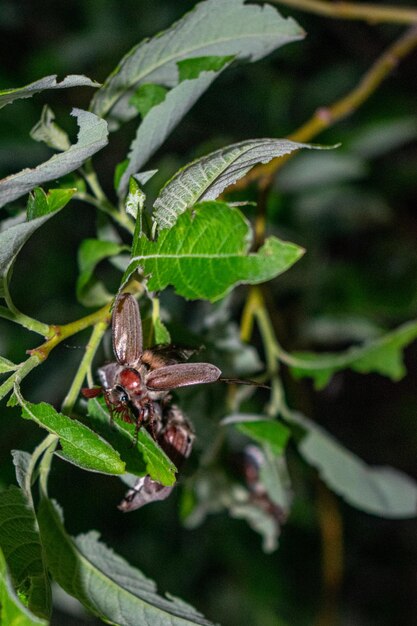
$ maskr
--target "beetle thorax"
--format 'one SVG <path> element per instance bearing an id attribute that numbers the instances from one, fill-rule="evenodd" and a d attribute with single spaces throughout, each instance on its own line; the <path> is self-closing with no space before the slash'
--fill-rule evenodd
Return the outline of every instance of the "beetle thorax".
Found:
<path id="1" fill-rule="evenodd" d="M 141 374 L 137 369 L 129 368 L 125 368 L 121 370 L 118 376 L 118 383 L 127 391 L 136 395 L 142 395 L 146 390 L 145 386 L 142 380 Z"/>

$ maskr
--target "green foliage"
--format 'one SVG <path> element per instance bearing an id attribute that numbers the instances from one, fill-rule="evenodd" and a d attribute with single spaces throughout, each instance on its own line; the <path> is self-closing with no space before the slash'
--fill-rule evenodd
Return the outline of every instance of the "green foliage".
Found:
<path id="1" fill-rule="evenodd" d="M 223 424 L 236 424 L 237 429 L 242 433 L 257 442 L 263 444 L 268 444 L 272 452 L 277 455 L 281 455 L 285 450 L 289 438 L 290 432 L 288 428 L 283 424 L 275 420 L 265 419 L 259 416 L 242 415 L 231 416 L 223 420 Z"/>
<path id="2" fill-rule="evenodd" d="M 12 89 L 0 90 L 0 108 L 12 103 L 13 102 L 18 99 L 29 98 L 38 93 L 51 89 L 60 89 L 83 86 L 94 87 L 99 87 L 99 83 L 95 82 L 84 76 L 80 76 L 74 75 L 68 76 L 59 83 L 56 80 L 56 75 L 52 75 L 43 78 L 23 87 Z"/>
<path id="3" fill-rule="evenodd" d="M 45 162 L 33 169 L 27 169 L 6 178 L 0 181 L 0 207 L 20 197 L 42 183 L 57 179 L 79 168 L 83 162 L 105 146 L 107 142 L 107 125 L 105 121 L 89 112 L 74 108 L 72 115 L 77 118 L 79 128 L 77 143 L 61 154 L 55 155 Z"/>
<path id="4" fill-rule="evenodd" d="M 22 405 L 22 417 L 33 420 L 39 425 L 58 437 L 62 448 L 59 455 L 68 461 L 84 469 L 109 474 L 120 474 L 124 472 L 125 466 L 118 453 L 106 442 L 91 430 L 81 423 L 55 411 L 53 407 L 46 403 L 34 404 L 24 401 Z"/>
<path id="5" fill-rule="evenodd" d="M 334 374 L 338 371 L 349 368 L 360 373 L 366 373 L 375 372 L 388 377 L 394 381 L 399 380 L 404 376 L 406 372 L 402 357 L 403 349 L 417 337 L 417 322 L 409 322 L 376 340 L 359 347 L 353 347 L 342 353 L 324 353 L 319 354 L 307 353 L 299 353 L 289 356 L 288 360 L 292 373 L 296 378 L 307 377 L 313 378 L 317 389 L 322 389 L 328 384 Z"/>
<path id="6" fill-rule="evenodd" d="M 29 198 L 27 206 L 27 220 L 30 221 L 61 209 L 70 201 L 77 189 L 55 189 L 51 190 L 46 194 L 42 188 L 35 188 L 33 192 L 29 194 Z"/>
<path id="7" fill-rule="evenodd" d="M 38 618 L 29 611 L 21 602 L 14 590 L 12 581 L 7 569 L 5 558 L 0 549 L 0 615 L 1 623 L 11 626 L 33 626 L 42 625 L 47 626 L 48 622 L 46 620 Z"/>
<path id="8" fill-rule="evenodd" d="M 199 624 L 206 626 L 212 624 L 184 602 L 174 599 L 167 599 L 157 594 L 155 584 L 98 540 L 97 532 L 91 532 L 73 539 L 66 534 L 60 513 L 51 501 L 44 497 L 41 501 L 39 512 L 39 519 L 42 541 L 46 548 L 46 556 L 49 568 L 57 582 L 69 593 L 74 596 L 92 612 L 106 622 L 134 626 L 139 623 L 146 624 L 154 624 L 168 622 L 174 626 L 184 626 L 188 624 Z"/>
<path id="9" fill-rule="evenodd" d="M 112 299 L 112 294 L 109 293 L 102 281 L 98 281 L 94 275 L 94 271 L 97 265 L 103 260 L 119 254 L 129 248 L 114 242 L 109 242 L 96 239 L 85 239 L 80 246 L 78 256 L 79 274 L 76 287 L 78 300 L 85 306 L 89 307 L 96 306 L 101 306 L 108 302 Z"/>
<path id="10" fill-rule="evenodd" d="M 102 117 L 108 118 L 114 123 L 124 122 L 136 115 L 137 111 L 129 103 L 132 92 L 141 84 L 151 82 L 158 85 L 160 81 L 171 86 L 176 84 L 179 78 L 177 63 L 187 58 L 197 58 L 210 55 L 233 56 L 238 59 L 256 61 L 281 46 L 304 37 L 304 32 L 292 18 L 283 19 L 271 6 L 259 7 L 252 5 L 243 5 L 243 0 L 231 0 L 226 4 L 220 0 L 207 0 L 200 3 L 189 13 L 163 33 L 134 47 L 122 60 L 93 98 L 92 111 Z"/>
<path id="11" fill-rule="evenodd" d="M 222 134 L 216 137 L 205 117 L 204 145 L 192 146 L 192 162 L 157 152 L 208 89 L 206 115 L 221 117 L 220 106 L 210 104 L 212 86 L 221 75 L 217 93 L 227 101 L 236 81 L 233 115 L 249 106 L 238 65 L 258 61 L 284 45 L 304 38 L 304 30 L 291 18 L 284 18 L 270 5 L 245 4 L 243 0 L 203 0 L 165 31 L 134 46 L 101 85 L 81 75 L 70 75 L 58 83 L 54 74 L 21 87 L 0 91 L 0 107 L 45 91 L 87 86 L 97 89 L 88 110 L 72 109 L 79 128 L 74 144 L 47 104 L 29 136 L 58 153 L 36 165 L 0 179 L 0 207 L 4 207 L 0 231 L 0 317 L 45 338 L 41 345 L 23 345 L 29 356 L 22 362 L 0 337 L 0 400 L 10 394 L 7 409 L 20 405 L 22 417 L 49 432 L 32 453 L 13 451 L 18 486 L 0 490 L 0 622 L 9 625 L 47 624 L 51 614 L 50 578 L 105 623 L 152 626 L 213 623 L 180 599 L 158 595 L 155 583 L 100 542 L 96 530 L 74 538 L 67 534 L 61 511 L 48 494 L 48 479 L 58 457 L 85 472 L 76 489 L 85 490 L 89 473 L 100 473 L 102 484 L 116 475 L 133 488 L 133 499 L 146 488 L 151 502 L 171 492 L 196 439 L 186 478 L 179 476 L 184 525 L 194 529 L 210 514 L 222 512 L 244 521 L 260 535 L 265 553 L 277 550 L 282 525 L 294 509 L 306 524 L 311 504 L 301 480 L 310 480 L 300 456 L 338 496 L 361 511 L 393 520 L 417 516 L 417 483 L 404 473 L 389 467 L 368 465 L 313 421 L 286 404 L 315 405 L 299 384 L 295 393 L 280 369 L 286 365 L 295 379 L 310 377 L 318 390 L 327 387 L 336 372 L 350 369 L 362 375 L 376 373 L 398 382 L 406 373 L 403 350 L 417 338 L 417 321 L 403 323 L 416 300 L 406 283 L 408 306 L 397 310 L 384 280 L 378 292 L 373 276 L 362 292 L 356 269 L 336 258 L 331 264 L 319 246 L 333 245 L 345 228 L 353 233 L 351 245 L 359 245 L 364 221 L 383 226 L 390 212 L 376 191 L 366 193 L 354 185 L 370 173 L 369 159 L 383 156 L 416 135 L 415 118 L 404 116 L 375 126 L 367 123 L 336 152 L 315 153 L 324 146 L 268 137 L 247 140 L 248 133 L 225 118 Z M 148 371 L 189 357 L 218 365 L 224 381 L 198 389 L 164 389 L 126 390 L 116 376 L 113 390 L 120 400 L 113 400 L 104 368 L 98 374 L 104 389 L 93 387 L 97 369 L 110 355 L 97 352 L 111 320 L 113 298 L 124 289 L 140 300 L 145 348 L 172 342 L 175 346 L 124 358 L 117 352 L 117 334 L 141 352 L 142 333 L 124 318 L 124 328 L 112 328 L 115 357 L 123 367 L 139 371 L 145 382 Z M 65 280 L 64 261 L 50 253 L 57 241 L 64 248 L 67 232 L 59 225 L 57 238 L 32 247 L 30 258 L 42 258 L 42 276 L 16 259 L 32 235 L 66 206 L 70 219 L 71 237 L 77 238 L 80 229 L 90 229 L 78 245 L 77 305 L 94 309 L 65 324 L 51 318 L 59 311 L 57 297 L 39 287 L 48 272 L 60 286 Z M 52 366 L 63 370 L 61 380 L 36 384 L 37 394 L 63 400 L 61 412 L 46 401 L 31 403 L 30 376 L 65 339 L 93 327 L 76 372 L 63 361 Z M 16 285 L 24 286 L 16 301 L 31 310 L 32 292 L 39 296 L 50 323 L 42 322 L 20 311 L 13 301 Z M 286 351 L 278 338 L 297 326 L 296 345 L 314 345 L 316 351 Z M 329 86 L 328 78 L 317 81 L 321 99 L 313 121 L 332 122 L 320 92 Z M 254 385 L 224 388 L 221 382 L 256 374 L 262 390 Z M 269 164 L 256 189 L 250 189 L 246 174 L 259 165 Z M 273 166 L 283 163 L 303 147 L 308 150 L 287 167 L 274 185 Z M 287 89 L 264 77 L 262 82 L 282 106 Z M 175 133 L 171 153 L 184 154 L 181 134 L 189 132 L 186 121 Z M 395 277 L 398 266 L 384 248 L 379 257 Z M 257 123 L 266 93 L 247 108 Z M 256 323 L 255 342 L 261 342 L 265 366 L 255 346 L 247 345 Z M 280 107 L 275 105 L 271 136 L 278 132 Z M 94 225 L 88 214 L 75 200 L 97 211 Z M 384 317 L 378 296 L 395 315 Z M 178 577 L 193 567 L 190 563 L 178 565 Z M 253 287 L 279 277 L 268 289 Z M 90 391 L 82 390 L 88 402 L 79 397 L 86 378 Z M 240 328 L 232 318 L 243 309 Z M 140 115 L 136 130 L 126 123 Z M 275 614 L 261 624 L 279 623 Z M 31 492 L 38 482 L 41 501 Z M 229 190 L 239 180 L 244 191 Z M 324 346 L 320 341 L 320 329 L 326 328 Z M 264 71 L 259 63 L 252 76 Z M 240 285 L 252 288 L 232 293 Z M 92 161 L 111 142 L 111 148 Z"/>
<path id="12" fill-rule="evenodd" d="M 155 202 L 153 216 L 160 229 L 171 228 L 175 223 L 179 215 L 192 207 L 200 201 L 216 199 L 224 190 L 246 174 L 253 167 L 259 163 L 266 163 L 275 157 L 279 157 L 301 148 L 310 148 L 317 147 L 285 140 L 262 139 L 252 140 L 229 146 L 225 149 L 221 149 L 195 161 L 178 172 L 167 184 L 162 190 Z"/>
<path id="13" fill-rule="evenodd" d="M 69 149 L 71 145 L 67 133 L 54 122 L 55 116 L 52 110 L 46 105 L 45 105 L 42 111 L 41 117 L 39 121 L 32 129 L 30 133 L 31 138 L 37 141 L 45 143 L 49 147 L 56 150 L 65 151 Z"/>
<path id="14" fill-rule="evenodd" d="M 321 477 L 328 485 L 334 491 L 352 505 L 366 512 L 383 517 L 397 519 L 415 517 L 417 502 L 417 484 L 403 473 L 389 467 L 369 467 L 364 462 L 341 445 L 320 427 L 301 414 L 292 412 L 288 420 L 301 427 L 304 433 L 298 445 L 300 453 L 308 463 L 317 468 Z"/>
<path id="15" fill-rule="evenodd" d="M 175 481 L 176 467 L 152 438 L 147 431 L 141 430 L 138 434 L 136 447 L 131 446 L 135 436 L 135 426 L 121 421 L 110 426 L 108 413 L 102 403 L 97 400 L 90 400 L 88 404 L 88 415 L 94 428 L 103 437 L 117 450 L 126 464 L 126 472 L 140 476 L 147 474 L 153 479 L 167 486 L 172 485 Z"/>
<path id="16" fill-rule="evenodd" d="M 167 89 L 160 85 L 148 84 L 142 84 L 130 99 L 130 104 L 136 107 L 143 119 L 151 109 L 162 102 L 165 98 L 167 93 Z"/>
<path id="17" fill-rule="evenodd" d="M 49 618 L 51 610 L 51 594 L 50 585 L 45 566 L 44 557 L 34 510 L 30 506 L 22 490 L 12 486 L 0 494 L 0 547 L 5 560 L 9 567 L 12 578 L 21 600 L 24 599 L 26 605 L 30 611 L 39 617 Z"/>
<path id="18" fill-rule="evenodd" d="M 256 254 L 249 253 L 251 242 L 251 229 L 243 214 L 237 209 L 220 202 L 207 202 L 195 206 L 192 213 L 188 212 L 181 215 L 173 228 L 164 230 L 156 242 L 150 241 L 143 233 L 137 238 L 132 250 L 132 260 L 127 269 L 123 281 L 127 281 L 135 270 L 140 267 L 145 276 L 149 276 L 148 285 L 149 290 L 161 290 L 172 284 L 177 293 L 188 299 L 205 299 L 213 302 L 224 296 L 232 287 L 242 283 L 256 284 L 270 279 L 285 271 L 301 257 L 303 250 L 294 244 L 284 242 L 274 237 L 270 237 Z"/>
<path id="19" fill-rule="evenodd" d="M 5 230 L 0 233 L 0 297 L 4 297 L 8 284 L 13 264 L 20 250 L 33 233 L 48 220 L 53 214 L 49 212 L 44 215 L 27 222 L 20 223 Z"/>

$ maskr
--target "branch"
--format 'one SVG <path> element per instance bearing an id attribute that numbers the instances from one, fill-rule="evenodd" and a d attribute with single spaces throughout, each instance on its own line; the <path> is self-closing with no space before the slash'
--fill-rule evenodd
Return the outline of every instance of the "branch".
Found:
<path id="1" fill-rule="evenodd" d="M 35 356 L 41 361 L 45 361 L 50 352 L 60 343 L 65 339 L 91 326 L 96 325 L 102 322 L 107 325 L 110 321 L 110 311 L 111 303 L 107 304 L 97 311 L 80 319 L 65 325 L 59 326 L 54 326 L 54 335 L 40 346 L 31 350 L 26 351 L 31 355 Z"/>
<path id="2" fill-rule="evenodd" d="M 73 407 L 77 399 L 84 380 L 91 368 L 91 364 L 102 338 L 107 329 L 108 325 L 105 320 L 99 322 L 95 325 L 90 339 L 88 343 L 82 360 L 69 390 L 62 404 L 62 412 L 67 415 L 71 415 Z"/>
<path id="3" fill-rule="evenodd" d="M 382 6 L 371 4 L 360 4 L 352 2 L 330 2 L 326 0 L 270 0 L 270 2 L 277 4 L 283 4 L 291 7 L 336 19 L 363 20 L 373 23 L 384 23 L 413 24 L 417 23 L 417 9 L 410 7 L 400 7 L 388 5 Z"/>
<path id="4" fill-rule="evenodd" d="M 361 106 L 377 89 L 383 81 L 404 57 L 408 55 L 417 45 L 417 26 L 409 29 L 395 42 L 385 52 L 374 64 L 363 77 L 360 82 L 352 91 L 329 107 L 319 108 L 307 122 L 288 137 L 294 141 L 305 142 L 310 140 L 325 129 L 351 114 Z M 286 155 L 272 160 L 268 164 L 256 166 L 243 178 L 228 190 L 244 189 L 252 182 L 258 182 L 260 187 L 264 189 L 270 186 L 277 172 L 291 155 Z"/>

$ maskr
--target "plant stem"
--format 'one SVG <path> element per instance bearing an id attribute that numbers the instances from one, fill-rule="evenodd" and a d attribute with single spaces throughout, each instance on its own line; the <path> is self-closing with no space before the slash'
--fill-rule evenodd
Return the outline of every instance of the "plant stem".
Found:
<path id="1" fill-rule="evenodd" d="M 131 234 L 133 235 L 135 226 L 129 216 L 122 212 L 117 211 L 110 202 L 101 200 L 90 194 L 83 192 L 77 192 L 73 197 L 73 199 L 82 201 L 91 204 L 109 216 L 117 223 Z"/>
<path id="2" fill-rule="evenodd" d="M 317 487 L 317 501 L 316 512 L 321 535 L 322 569 L 323 588 L 322 595 L 322 604 L 315 622 L 316 626 L 332 626 L 338 623 L 338 599 L 343 578 L 344 558 L 343 535 L 343 521 L 336 498 L 322 482 L 318 480 Z"/>
<path id="3" fill-rule="evenodd" d="M 82 169 L 82 173 L 91 190 L 96 198 L 104 204 L 111 204 L 108 199 L 103 190 L 98 180 L 95 170 L 94 170 L 91 158 L 85 162 L 85 163 Z"/>
<path id="4" fill-rule="evenodd" d="M 110 321 L 110 313 L 111 303 L 110 303 L 103 306 L 102 308 L 95 312 L 68 324 L 60 326 L 54 326 L 54 332 L 53 336 L 37 348 L 28 351 L 29 354 L 37 357 L 40 361 L 44 361 L 48 356 L 52 349 L 54 348 L 65 339 L 93 325 L 103 322 L 107 325 Z"/>
<path id="5" fill-rule="evenodd" d="M 44 453 L 57 438 L 57 436 L 53 434 L 48 434 L 45 438 L 35 449 L 31 456 L 30 461 L 26 470 L 24 488 L 26 496 L 30 499 L 33 507 L 33 502 L 32 497 L 31 488 L 34 482 L 35 476 L 35 470 L 37 462 L 41 458 Z"/>
<path id="6" fill-rule="evenodd" d="M 91 364 L 95 354 L 103 336 L 107 329 L 108 325 L 107 321 L 100 321 L 95 325 L 90 339 L 86 347 L 85 352 L 70 388 L 62 404 L 62 412 L 65 414 L 70 415 L 76 401 L 85 378 L 91 370 Z"/>
<path id="7" fill-rule="evenodd" d="M 417 23 L 417 10 L 411 7 L 403 6 L 405 7 L 389 5 L 381 6 L 374 4 L 359 3 L 339 1 L 335 2 L 330 2 L 326 0 L 271 0 L 276 4 L 283 4 L 295 8 L 337 19 L 360 20 L 365 20 L 371 23 L 386 23 L 409 24 Z"/>
<path id="8" fill-rule="evenodd" d="M 3 296 L 8 308 L 0 306 L 0 317 L 4 318 L 17 323 L 24 327 L 45 337 L 51 336 L 51 327 L 20 312 L 15 306 L 13 302 L 7 285 L 5 283 L 4 288 Z"/>
<path id="9" fill-rule="evenodd" d="M 28 359 L 20 364 L 18 368 L 0 387 L 0 399 L 6 396 L 13 388 L 17 384 L 33 369 L 41 363 L 40 359 L 35 355 L 33 355 Z"/>
<path id="10" fill-rule="evenodd" d="M 89 194 L 79 192 L 73 197 L 89 202 L 110 216 L 121 226 L 126 229 L 132 234 L 134 233 L 134 224 L 124 210 L 124 203 L 119 212 L 108 199 L 103 190 L 99 182 L 95 171 L 93 167 L 91 159 L 89 159 L 81 170 L 83 175 L 93 194 L 93 197 Z"/>
<path id="11" fill-rule="evenodd" d="M 363 77 L 359 84 L 351 91 L 331 106 L 319 108 L 307 122 L 287 137 L 293 141 L 305 142 L 310 140 L 325 129 L 351 114 L 361 106 L 376 90 L 383 81 L 404 57 L 408 55 L 417 45 L 417 27 L 411 27 L 398 40 L 394 42 L 374 64 Z M 250 183 L 257 181 L 261 189 L 270 186 L 277 172 L 294 153 L 273 159 L 269 163 L 255 167 L 229 190 L 245 189 Z"/>
<path id="12" fill-rule="evenodd" d="M 44 453 L 39 466 L 40 485 L 41 491 L 46 497 L 47 494 L 47 483 L 50 469 L 54 452 L 58 443 L 59 439 L 57 436 L 51 434 L 47 439 L 50 437 L 50 442 Z"/>
<path id="13" fill-rule="evenodd" d="M 240 337 L 241 341 L 247 343 L 250 341 L 253 331 L 255 311 L 261 304 L 259 297 L 258 289 L 250 287 L 249 291 L 243 311 L 241 320 L 240 329 Z"/>

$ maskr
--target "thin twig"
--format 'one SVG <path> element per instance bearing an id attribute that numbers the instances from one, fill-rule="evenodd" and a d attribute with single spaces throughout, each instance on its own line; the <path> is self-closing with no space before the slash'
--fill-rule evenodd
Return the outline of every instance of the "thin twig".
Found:
<path id="1" fill-rule="evenodd" d="M 398 64 L 404 58 L 417 46 L 417 27 L 411 27 L 398 40 L 393 43 L 368 71 L 357 86 L 345 96 L 330 106 L 319 108 L 307 122 L 291 134 L 288 138 L 298 142 L 305 142 L 310 140 L 322 131 L 356 111 L 376 90 L 383 81 Z M 246 188 L 250 183 L 257 182 L 262 190 L 269 187 L 278 171 L 292 155 L 286 155 L 272 160 L 268 164 L 256 166 L 243 178 L 230 188 L 234 190 Z"/>
<path id="2" fill-rule="evenodd" d="M 417 9 L 405 6 L 381 5 L 340 1 L 332 2 L 325 0 L 269 0 L 276 4 L 281 4 L 336 19 L 363 20 L 373 23 L 386 23 L 409 24 L 417 23 Z"/>
<path id="3" fill-rule="evenodd" d="M 110 321 L 110 313 L 111 303 L 105 305 L 100 309 L 93 313 L 68 324 L 60 326 L 54 326 L 55 331 L 54 335 L 40 346 L 28 351 L 29 354 L 37 357 L 40 361 L 44 361 L 55 347 L 65 339 L 89 327 L 104 321 L 107 325 Z"/>
<path id="4" fill-rule="evenodd" d="M 322 541 L 322 568 L 323 590 L 323 600 L 314 626 L 332 626 L 338 623 L 338 599 L 343 578 L 344 560 L 343 523 L 337 500 L 333 493 L 319 480 L 317 487 L 317 515 Z"/>
<path id="5" fill-rule="evenodd" d="M 107 329 L 108 325 L 105 321 L 100 321 L 95 325 L 90 339 L 86 347 L 85 352 L 69 390 L 62 404 L 62 412 L 65 414 L 70 415 L 78 397 L 85 378 L 91 367 L 91 364 L 102 338 Z"/>

